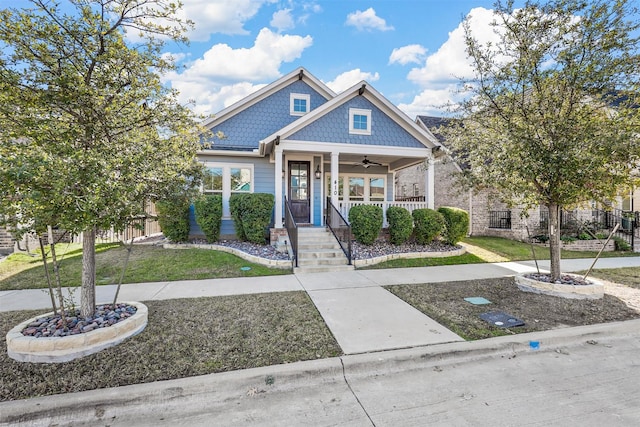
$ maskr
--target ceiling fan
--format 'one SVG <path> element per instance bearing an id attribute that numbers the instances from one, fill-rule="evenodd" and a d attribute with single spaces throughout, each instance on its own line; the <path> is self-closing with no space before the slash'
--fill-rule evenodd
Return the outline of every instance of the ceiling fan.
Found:
<path id="1" fill-rule="evenodd" d="M 367 156 L 364 156 L 364 158 L 360 163 L 356 163 L 356 165 L 360 165 L 364 167 L 365 168 L 367 168 L 371 166 L 382 166 L 382 164 L 377 162 L 372 161 L 367 159 Z"/>

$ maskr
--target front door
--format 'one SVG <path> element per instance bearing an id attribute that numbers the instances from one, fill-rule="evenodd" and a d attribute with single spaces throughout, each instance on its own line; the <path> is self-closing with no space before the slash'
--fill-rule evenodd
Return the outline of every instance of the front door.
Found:
<path id="1" fill-rule="evenodd" d="M 310 223 L 310 188 L 311 182 L 309 177 L 310 169 L 310 162 L 300 161 L 289 161 L 289 198 L 291 205 L 292 214 L 296 223 Z"/>

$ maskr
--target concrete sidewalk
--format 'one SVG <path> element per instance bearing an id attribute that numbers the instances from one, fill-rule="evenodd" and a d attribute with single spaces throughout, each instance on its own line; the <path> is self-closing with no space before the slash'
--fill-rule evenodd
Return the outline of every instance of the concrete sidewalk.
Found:
<path id="1" fill-rule="evenodd" d="M 429 267 L 351 271 L 243 278 L 195 280 L 184 281 L 128 284 L 121 286 L 119 301 L 144 301 L 274 292 L 306 291 L 314 303 L 345 354 L 355 354 L 461 341 L 460 337 L 382 288 L 386 285 L 429 283 L 503 277 L 525 272 L 535 271 L 535 263 L 531 261 L 512 262 Z M 47 290 L 0 291 L 0 311 L 36 309 L 46 310 L 50 308 L 50 299 Z M 597 268 L 613 268 L 631 266 L 640 266 L 640 257 L 608 258 L 598 260 Z M 562 260 L 563 271 L 587 270 L 593 261 L 588 259 Z M 97 286 L 97 302 L 108 302 L 113 298 L 116 286 Z M 548 268 L 548 261 L 539 262 L 541 269 Z M 79 302 L 79 290 L 72 295 Z M 71 295 L 69 289 L 65 289 L 66 295 Z"/>

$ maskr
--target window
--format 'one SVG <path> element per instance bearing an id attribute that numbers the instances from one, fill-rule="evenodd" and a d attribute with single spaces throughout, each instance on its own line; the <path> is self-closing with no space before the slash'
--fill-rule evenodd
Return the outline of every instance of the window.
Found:
<path id="1" fill-rule="evenodd" d="M 309 109 L 310 103 L 310 95 L 306 94 L 302 94 L 292 93 L 290 96 L 290 114 L 293 115 L 301 116 L 309 112 L 310 108 Z"/>
<path id="2" fill-rule="evenodd" d="M 413 195 L 414 197 L 418 197 L 420 194 L 420 189 L 418 184 L 416 183 L 414 183 L 413 186 Z"/>
<path id="3" fill-rule="evenodd" d="M 219 167 L 212 168 L 208 168 L 206 171 L 203 183 L 203 191 L 208 194 L 215 193 L 221 193 L 223 188 L 222 181 L 223 169 Z"/>
<path id="4" fill-rule="evenodd" d="M 511 229 L 511 210 L 507 210 L 503 211 L 489 211 L 489 228 L 502 229 Z"/>
<path id="5" fill-rule="evenodd" d="M 371 110 L 368 110 L 351 108 L 349 111 L 349 133 L 354 134 L 367 135 L 371 135 Z"/>
<path id="6" fill-rule="evenodd" d="M 370 191 L 370 195 L 369 197 L 371 201 L 384 201 L 385 190 L 384 185 L 384 178 L 370 178 L 370 183 L 369 187 Z"/>
<path id="7" fill-rule="evenodd" d="M 217 164 L 215 165 L 207 164 L 207 172 L 204 178 L 202 188 L 204 194 L 221 194 L 223 206 L 223 218 L 230 218 L 229 199 L 232 193 L 248 193 L 253 192 L 253 165 L 223 165 Z"/>
<path id="8" fill-rule="evenodd" d="M 348 177 L 349 187 L 349 200 L 357 201 L 364 200 L 364 195 L 365 191 L 364 184 L 365 181 L 363 177 Z"/>
<path id="9" fill-rule="evenodd" d="M 338 187 L 338 199 L 341 201 L 345 200 L 358 202 L 359 201 L 370 202 L 384 201 L 386 194 L 386 178 L 381 176 L 360 176 L 340 175 L 337 181 Z M 330 184 L 330 174 L 326 173 L 326 180 L 327 195 L 330 195 L 332 190 Z"/>
<path id="10" fill-rule="evenodd" d="M 251 192 L 251 170 L 248 168 L 230 168 L 231 192 Z"/>

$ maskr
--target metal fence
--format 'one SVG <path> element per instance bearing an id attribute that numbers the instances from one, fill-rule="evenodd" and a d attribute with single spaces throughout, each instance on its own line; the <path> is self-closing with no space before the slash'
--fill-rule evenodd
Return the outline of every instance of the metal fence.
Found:
<path id="1" fill-rule="evenodd" d="M 511 229 L 511 210 L 502 210 L 500 211 L 489 211 L 489 228 L 498 229 Z"/>

